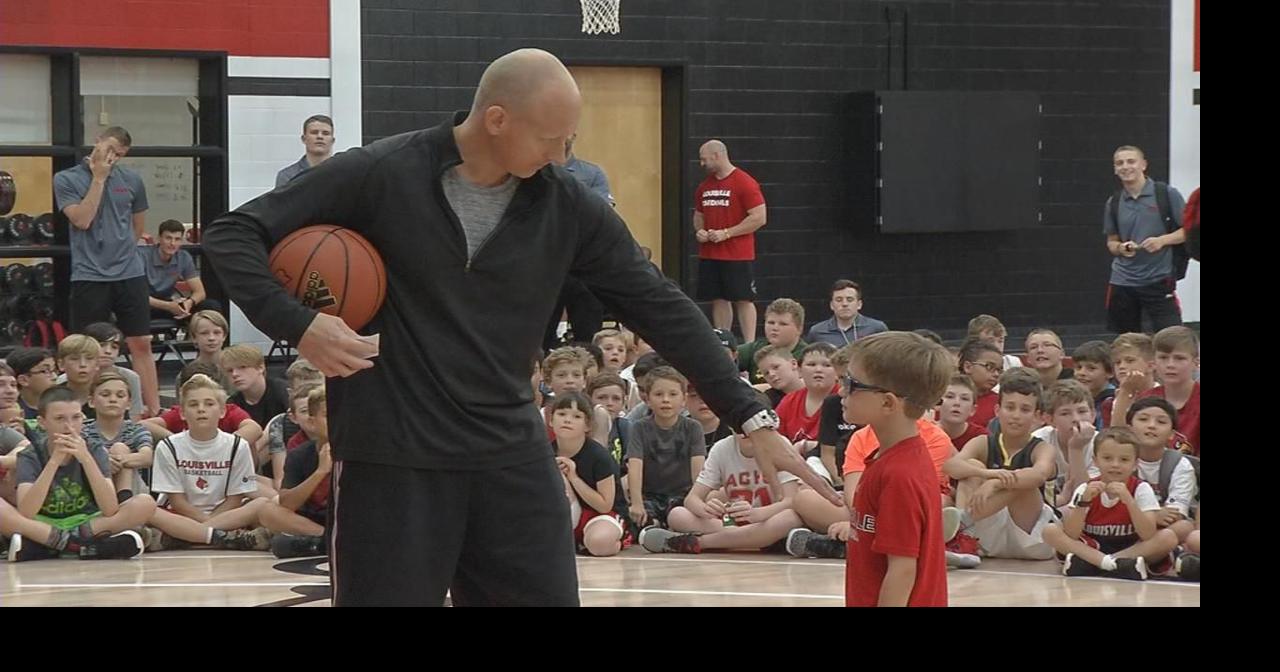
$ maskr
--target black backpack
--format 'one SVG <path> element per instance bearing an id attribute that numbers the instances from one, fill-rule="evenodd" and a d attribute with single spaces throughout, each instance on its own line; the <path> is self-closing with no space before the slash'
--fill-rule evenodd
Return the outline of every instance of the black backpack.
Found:
<path id="1" fill-rule="evenodd" d="M 1172 211 L 1167 184 L 1152 179 L 1159 213 L 1165 224 L 1166 233 L 1173 233 L 1181 228 L 1179 220 Z M 1185 243 L 1169 246 L 1172 252 L 1173 280 L 1182 280 L 1185 276 L 1190 258 Z M 1108 201 L 1108 205 L 1112 221 L 1116 223 L 1118 229 L 1119 204 L 1124 195 L 1123 190 L 1117 190 Z"/>
<path id="2" fill-rule="evenodd" d="M 1162 507 L 1167 499 L 1173 473 L 1181 460 L 1185 459 L 1190 462 L 1194 470 L 1197 492 L 1197 496 L 1200 485 L 1200 458 L 1185 454 L 1180 451 L 1166 448 L 1161 458 L 1158 480 L 1157 484 L 1153 484 L 1157 489 L 1156 493 Z"/>

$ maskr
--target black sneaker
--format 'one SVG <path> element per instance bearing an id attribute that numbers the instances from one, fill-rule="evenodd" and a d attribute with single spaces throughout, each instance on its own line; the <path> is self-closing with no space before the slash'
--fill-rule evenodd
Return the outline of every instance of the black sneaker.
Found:
<path id="1" fill-rule="evenodd" d="M 1148 571 L 1145 558 L 1140 557 L 1136 558 L 1116 558 L 1117 568 L 1106 574 L 1119 578 L 1143 581 L 1148 578 Z"/>
<path id="2" fill-rule="evenodd" d="M 819 534 L 804 528 L 797 528 L 790 531 L 786 540 L 786 549 L 788 553 L 797 558 L 807 558 L 812 557 L 821 558 L 844 559 L 847 554 L 847 545 L 827 535 Z"/>
<path id="3" fill-rule="evenodd" d="M 1062 575 L 1075 577 L 1084 576 L 1098 576 L 1102 574 L 1102 570 L 1073 553 L 1068 553 L 1063 561 L 1062 570 Z"/>
<path id="4" fill-rule="evenodd" d="M 14 534 L 10 539 L 7 558 L 9 562 L 22 562 L 26 561 L 57 558 L 60 554 L 57 550 L 32 542 L 27 542 L 21 534 Z"/>
<path id="5" fill-rule="evenodd" d="M 646 527 L 640 534 L 639 543 L 647 551 L 654 553 L 661 553 L 665 552 L 697 554 L 702 552 L 698 535 L 690 533 L 683 534 L 656 527 Z"/>
<path id="6" fill-rule="evenodd" d="M 259 527 L 251 530 L 247 529 L 240 529 L 227 531 L 225 536 L 217 546 L 222 549 L 244 551 L 264 551 L 271 550 L 271 534 L 265 527 Z"/>
<path id="7" fill-rule="evenodd" d="M 271 539 L 271 550 L 275 557 L 282 559 L 290 558 L 322 556 L 327 554 L 324 545 L 324 538 L 320 536 L 309 536 L 278 533 Z"/>
<path id="8" fill-rule="evenodd" d="M 108 537 L 97 538 L 87 544 L 82 545 L 79 550 L 79 559 L 122 559 L 133 558 L 143 553 L 144 545 L 141 537 L 137 532 L 130 530 L 125 531 Z"/>
<path id="9" fill-rule="evenodd" d="M 1175 570 L 1178 576 L 1183 579 L 1189 581 L 1200 581 L 1200 556 L 1195 553 L 1182 553 L 1176 562 L 1175 566 Z"/>

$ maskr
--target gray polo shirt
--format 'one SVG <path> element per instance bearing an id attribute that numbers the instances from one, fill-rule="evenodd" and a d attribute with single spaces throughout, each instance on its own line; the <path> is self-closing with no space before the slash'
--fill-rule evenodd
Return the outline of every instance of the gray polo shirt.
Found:
<path id="1" fill-rule="evenodd" d="M 1122 188 L 1118 212 L 1118 222 L 1111 216 L 1110 199 L 1104 207 L 1104 235 L 1118 235 L 1121 241 L 1131 241 L 1140 244 L 1148 238 L 1165 235 L 1169 232 L 1159 213 L 1153 180 L 1148 178 L 1137 198 L 1132 197 Z M 1160 283 L 1172 276 L 1172 250 L 1167 246 L 1154 255 L 1140 248 L 1134 257 L 1117 256 L 1113 259 L 1110 283 L 1119 286 L 1140 287 Z M 1168 186 L 1171 211 L 1176 221 L 1180 221 L 1181 214 L 1185 208 L 1185 199 L 1174 187 Z"/>
<path id="2" fill-rule="evenodd" d="M 854 341 L 874 334 L 889 331 L 887 324 L 859 313 L 855 317 L 854 321 L 848 330 L 841 330 L 834 316 L 811 327 L 805 340 L 810 343 L 822 342 L 830 344 L 838 348 L 843 347 Z"/>
<path id="3" fill-rule="evenodd" d="M 148 202 L 142 178 L 135 172 L 117 163 L 112 169 L 106 181 L 99 209 L 87 231 L 70 226 L 70 243 L 72 264 L 71 281 L 109 282 L 128 279 L 145 275 L 142 261 L 136 250 L 137 242 L 132 223 L 133 214 L 148 210 Z M 92 174 L 86 162 L 59 172 L 54 177 L 54 193 L 59 211 L 81 202 L 88 193 L 92 182 Z"/>
<path id="4" fill-rule="evenodd" d="M 172 297 L 177 282 L 188 280 L 199 276 L 192 257 L 188 251 L 179 248 L 167 262 L 162 259 L 159 245 L 137 247 L 138 254 L 143 260 L 151 296 L 168 301 Z"/>
<path id="5" fill-rule="evenodd" d="M 278 188 L 286 184 L 304 172 L 311 168 L 305 153 L 299 161 L 282 169 L 277 173 L 275 187 Z"/>

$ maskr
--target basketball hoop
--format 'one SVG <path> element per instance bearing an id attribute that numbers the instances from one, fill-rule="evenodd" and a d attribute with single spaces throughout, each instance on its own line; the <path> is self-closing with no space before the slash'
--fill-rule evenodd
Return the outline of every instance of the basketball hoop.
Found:
<path id="1" fill-rule="evenodd" d="M 620 30 L 619 8 L 621 0 L 580 0 L 582 11 L 582 32 L 588 34 L 599 34 L 603 33 L 618 34 Z"/>

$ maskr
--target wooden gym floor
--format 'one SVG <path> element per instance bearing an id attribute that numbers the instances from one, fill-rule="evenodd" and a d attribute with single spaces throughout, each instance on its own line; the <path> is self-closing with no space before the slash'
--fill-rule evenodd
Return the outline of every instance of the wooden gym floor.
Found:
<path id="1" fill-rule="evenodd" d="M 323 559 L 277 560 L 268 554 L 193 550 L 147 554 L 135 560 L 109 561 L 50 560 L 22 563 L 0 563 L 0 606 L 330 606 L 326 566 Z M 634 547 L 613 558 L 578 558 L 582 604 L 588 606 L 841 606 L 843 602 L 844 562 L 758 554 L 654 555 Z M 948 576 L 951 606 L 1200 606 L 1200 584 L 1159 581 L 1136 582 L 1114 579 L 1061 577 L 1057 563 L 986 560 L 978 570 L 952 570 Z"/>

